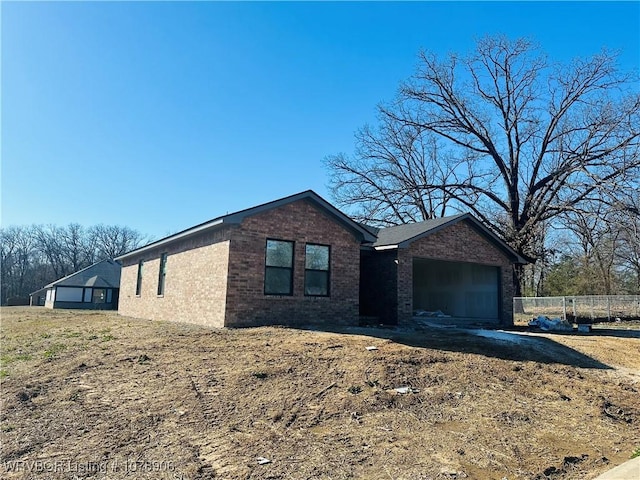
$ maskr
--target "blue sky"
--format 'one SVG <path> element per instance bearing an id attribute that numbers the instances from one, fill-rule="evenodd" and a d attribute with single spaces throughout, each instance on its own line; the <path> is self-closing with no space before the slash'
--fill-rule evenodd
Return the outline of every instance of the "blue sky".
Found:
<path id="1" fill-rule="evenodd" d="M 158 238 L 221 215 L 311 188 L 331 201 L 323 160 L 327 155 L 353 151 L 353 132 L 365 123 L 375 123 L 375 105 L 392 99 L 400 82 L 412 74 L 420 47 L 441 54 L 471 51 L 477 38 L 487 35 L 527 36 L 539 42 L 550 58 L 562 62 L 599 52 L 602 47 L 621 51 L 620 64 L 624 70 L 637 70 L 640 63 L 640 4 L 636 2 L 377 2 L 373 3 L 109 2 L 30 3 L 1 2 L 1 96 L 2 225 L 42 223 L 120 224 Z"/>

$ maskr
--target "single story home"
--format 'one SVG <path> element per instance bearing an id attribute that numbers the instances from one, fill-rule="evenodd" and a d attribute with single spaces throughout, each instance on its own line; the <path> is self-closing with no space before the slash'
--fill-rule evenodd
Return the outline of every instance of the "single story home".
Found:
<path id="1" fill-rule="evenodd" d="M 357 325 L 362 317 L 372 317 L 384 324 L 408 324 L 414 320 L 414 314 L 440 312 L 452 321 L 471 321 L 496 325 L 512 325 L 512 266 L 523 259 L 472 215 L 466 214 L 381 229 L 360 225 L 311 190 L 287 197 L 216 218 L 149 244 L 116 258 L 122 265 L 119 313 L 140 318 L 194 323 L 214 327 L 237 327 L 273 324 L 300 325 L 314 323 Z"/>
<path id="2" fill-rule="evenodd" d="M 48 289 L 47 287 L 43 287 L 43 288 L 31 293 L 29 297 L 29 306 L 44 306 L 45 304 L 46 296 Z"/>
<path id="3" fill-rule="evenodd" d="M 120 286 L 121 265 L 115 260 L 107 259 L 80 270 L 45 286 L 46 293 L 44 306 L 50 308 L 117 310 Z M 32 299 L 40 293 L 42 289 L 31 294 Z"/>

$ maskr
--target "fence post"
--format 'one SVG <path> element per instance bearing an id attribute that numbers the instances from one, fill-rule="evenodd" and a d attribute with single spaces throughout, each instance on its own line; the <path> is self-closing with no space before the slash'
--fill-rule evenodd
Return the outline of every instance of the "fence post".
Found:
<path id="1" fill-rule="evenodd" d="M 610 295 L 607 295 L 607 310 L 608 320 L 610 323 L 611 319 L 611 299 Z"/>
<path id="2" fill-rule="evenodd" d="M 566 297 L 564 296 L 562 298 L 563 314 L 563 318 L 566 322 L 567 318 L 566 303 Z"/>

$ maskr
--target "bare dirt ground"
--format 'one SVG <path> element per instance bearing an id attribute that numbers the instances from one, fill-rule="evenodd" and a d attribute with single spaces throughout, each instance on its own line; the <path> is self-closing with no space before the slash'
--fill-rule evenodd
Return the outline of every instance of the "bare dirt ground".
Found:
<path id="1" fill-rule="evenodd" d="M 477 336 L 461 331 L 425 328 L 411 333 L 384 329 L 351 329 L 333 332 L 270 327 L 238 330 L 211 330 L 189 325 L 146 321 L 106 313 L 55 311 L 34 307 L 1 309 L 2 388 L 0 474 L 3 479 L 228 479 L 588 479 L 628 459 L 640 446 L 640 325 L 630 325 L 631 330 L 602 329 L 586 335 L 539 335 L 516 342 Z M 396 393 L 396 387 L 411 387 L 410 393 Z"/>

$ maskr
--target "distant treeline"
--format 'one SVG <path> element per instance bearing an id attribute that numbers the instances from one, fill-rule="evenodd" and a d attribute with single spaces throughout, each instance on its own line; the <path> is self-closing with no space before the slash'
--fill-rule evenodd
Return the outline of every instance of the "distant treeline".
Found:
<path id="1" fill-rule="evenodd" d="M 113 258 L 145 244 L 150 240 L 139 232 L 128 227 L 113 225 L 98 225 L 87 227 L 72 223 L 66 226 L 46 225 L 14 226 L 0 228 L 0 252 L 1 270 L 0 301 L 4 306 L 11 298 L 27 298 L 29 294 L 49 283 L 104 259 Z"/>

